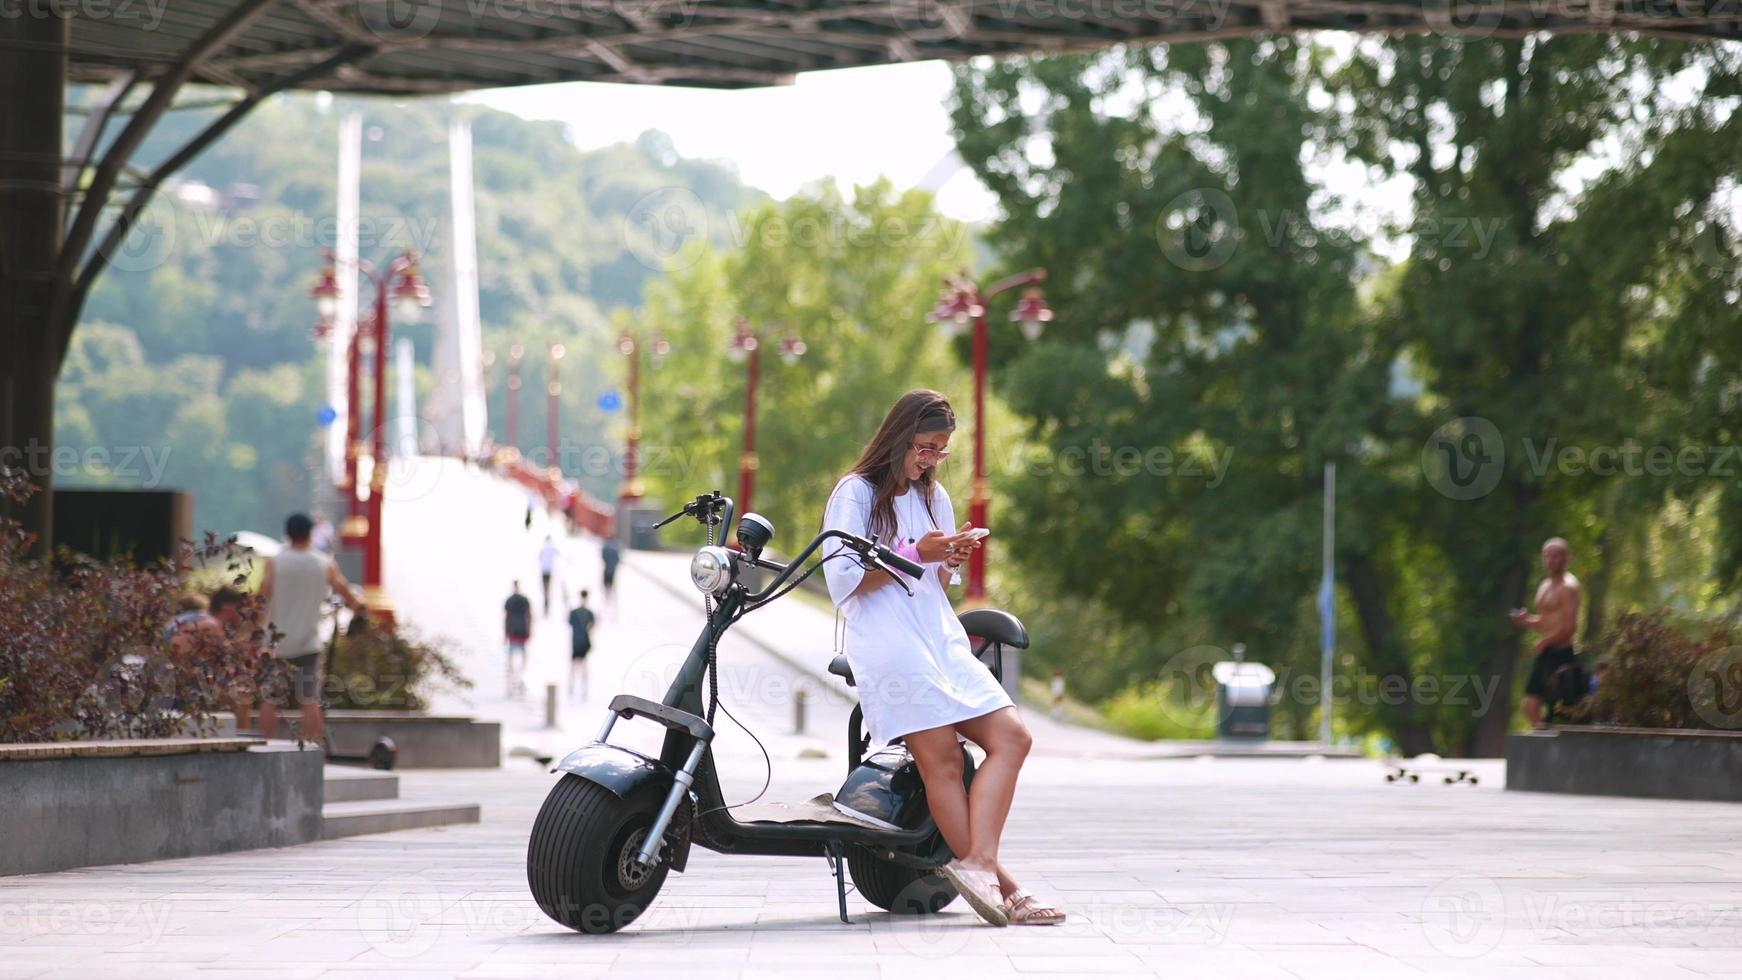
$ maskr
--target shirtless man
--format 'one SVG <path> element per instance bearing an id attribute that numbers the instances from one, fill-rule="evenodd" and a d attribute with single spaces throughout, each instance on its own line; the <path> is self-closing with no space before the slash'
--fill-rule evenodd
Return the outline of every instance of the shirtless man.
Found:
<path id="1" fill-rule="evenodd" d="M 1567 569 L 1570 553 L 1567 541 L 1555 536 L 1545 542 L 1542 548 L 1543 565 L 1547 574 L 1538 587 L 1535 597 L 1536 615 L 1517 608 L 1511 614 L 1511 621 L 1518 626 L 1541 634 L 1532 649 L 1536 655 L 1525 688 L 1525 696 L 1522 706 L 1523 714 L 1533 727 L 1540 728 L 1544 723 L 1544 707 L 1550 679 L 1559 668 L 1576 663 L 1573 642 L 1581 594 L 1579 582 Z"/>

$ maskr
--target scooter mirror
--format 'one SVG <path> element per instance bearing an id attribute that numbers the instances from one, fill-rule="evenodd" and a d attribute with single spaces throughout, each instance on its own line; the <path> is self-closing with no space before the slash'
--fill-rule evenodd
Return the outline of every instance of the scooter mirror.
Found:
<path id="1" fill-rule="evenodd" d="M 739 543 L 752 558 L 758 557 L 761 551 L 772 538 L 775 532 L 772 523 L 760 515 L 752 512 L 744 515 L 737 525 L 737 535 Z"/>

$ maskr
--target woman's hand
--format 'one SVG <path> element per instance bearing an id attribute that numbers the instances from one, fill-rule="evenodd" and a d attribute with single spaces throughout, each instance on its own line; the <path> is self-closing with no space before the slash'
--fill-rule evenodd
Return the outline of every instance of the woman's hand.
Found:
<path id="1" fill-rule="evenodd" d="M 914 544 L 923 563 L 949 562 L 954 558 L 958 561 L 966 556 L 968 543 L 963 532 L 969 526 L 964 524 L 962 530 L 955 534 L 947 534 L 939 530 L 929 531 Z"/>
<path id="2" fill-rule="evenodd" d="M 980 547 L 980 541 L 968 539 L 966 532 L 972 528 L 971 523 L 963 523 L 955 534 L 947 534 L 938 530 L 929 531 L 915 545 L 925 563 L 940 562 L 952 570 L 966 561 L 969 553 L 972 549 Z"/>

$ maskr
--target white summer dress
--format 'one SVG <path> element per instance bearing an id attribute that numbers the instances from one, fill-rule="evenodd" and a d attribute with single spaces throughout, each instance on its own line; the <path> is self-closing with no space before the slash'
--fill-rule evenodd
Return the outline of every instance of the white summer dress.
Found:
<path id="1" fill-rule="evenodd" d="M 851 595 L 865 575 L 851 551 L 825 561 L 823 568 L 831 597 L 847 622 L 845 652 L 853 671 L 872 745 L 877 747 L 910 733 L 978 717 L 1012 704 L 1011 699 L 983 663 L 974 657 L 968 638 L 952 608 L 939 575 L 940 563 L 925 564 L 926 574 L 913 586 L 914 597 L 891 583 L 860 595 Z M 934 528 L 950 533 L 956 527 L 951 500 L 941 486 L 934 485 L 929 515 L 920 488 L 914 485 L 893 500 L 900 542 L 882 539 L 878 542 L 890 546 L 917 539 Z M 837 483 L 825 511 L 824 526 L 867 537 L 874 488 L 866 478 L 851 474 Z M 822 547 L 823 555 L 834 555 L 842 546 L 833 540 Z"/>

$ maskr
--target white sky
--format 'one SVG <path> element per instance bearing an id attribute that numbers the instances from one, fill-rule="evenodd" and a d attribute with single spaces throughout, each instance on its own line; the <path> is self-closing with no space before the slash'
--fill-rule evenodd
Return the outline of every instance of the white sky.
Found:
<path id="1" fill-rule="evenodd" d="M 942 212 L 964 220 L 988 220 L 996 215 L 996 200 L 954 154 L 945 103 L 952 77 L 946 63 L 934 62 L 804 73 L 791 86 L 728 91 L 651 86 L 572 83 L 479 92 L 462 98 L 529 118 L 565 121 L 580 148 L 592 149 L 632 140 L 650 128 L 666 132 L 682 157 L 719 160 L 735 166 L 744 182 L 782 199 L 820 178 L 833 177 L 848 185 L 867 184 L 883 174 L 899 187 L 923 187 L 935 192 Z"/>
<path id="2" fill-rule="evenodd" d="M 955 154 L 945 103 L 951 84 L 951 68 L 941 60 L 917 63 L 802 73 L 791 86 L 727 91 L 656 86 L 573 83 L 482 91 L 459 97 L 531 119 L 564 121 L 580 148 L 593 149 L 632 140 L 650 128 L 665 132 L 683 157 L 721 161 L 735 168 L 747 184 L 784 199 L 808 184 L 831 176 L 847 188 L 886 176 L 897 186 L 933 190 L 942 213 L 973 223 L 997 218 L 997 200 Z M 1381 254 L 1395 261 L 1405 256 L 1406 244 L 1379 235 L 1382 222 L 1402 220 L 1409 212 L 1408 181 L 1402 177 L 1383 183 L 1362 168 L 1343 160 L 1314 160 L 1308 168 L 1338 200 L 1325 215 L 1334 226 L 1358 229 Z"/>

